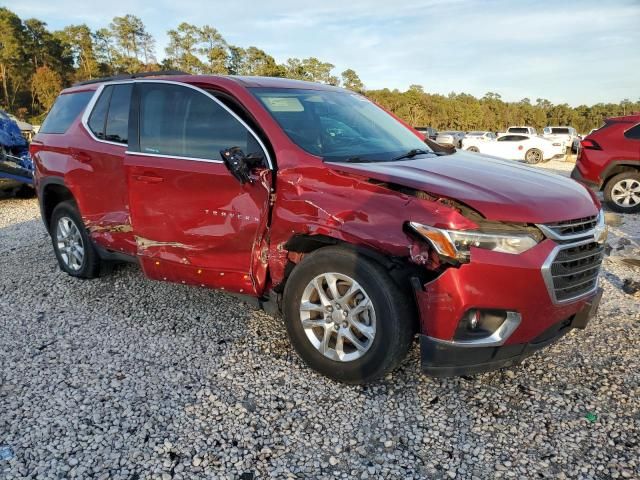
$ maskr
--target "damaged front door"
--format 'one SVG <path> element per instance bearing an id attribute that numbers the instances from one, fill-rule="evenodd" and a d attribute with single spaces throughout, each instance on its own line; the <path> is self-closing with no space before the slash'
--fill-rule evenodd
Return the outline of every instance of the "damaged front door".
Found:
<path id="1" fill-rule="evenodd" d="M 125 161 L 129 184 L 131 217 L 137 244 L 137 252 L 146 274 L 153 278 L 225 289 L 240 293 L 261 294 L 266 275 L 266 260 L 263 255 L 268 214 L 272 172 L 267 167 L 267 155 L 258 139 L 238 117 L 212 96 L 192 87 L 157 81 L 144 81 L 136 84 L 134 94 L 137 110 L 137 140 L 131 143 Z M 233 177 L 223 162 L 220 151 L 239 146 L 247 154 L 263 155 L 266 165 L 253 171 L 254 181 L 242 184 Z"/>

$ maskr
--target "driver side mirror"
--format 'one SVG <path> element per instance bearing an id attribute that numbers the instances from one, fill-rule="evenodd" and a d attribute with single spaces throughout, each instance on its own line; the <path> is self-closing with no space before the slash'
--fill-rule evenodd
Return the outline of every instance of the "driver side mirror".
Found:
<path id="1" fill-rule="evenodd" d="M 231 148 L 219 151 L 223 160 L 230 172 L 241 184 L 252 183 L 251 170 L 263 164 L 264 158 L 259 154 L 255 154 L 245 155 L 243 151 L 238 147 L 231 147 Z"/>

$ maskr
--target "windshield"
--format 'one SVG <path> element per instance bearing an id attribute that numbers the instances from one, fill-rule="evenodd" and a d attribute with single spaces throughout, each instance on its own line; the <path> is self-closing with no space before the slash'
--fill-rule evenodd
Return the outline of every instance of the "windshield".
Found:
<path id="1" fill-rule="evenodd" d="M 474 132 L 470 132 L 466 135 L 471 136 L 482 136 L 487 132 L 475 131 Z"/>
<path id="2" fill-rule="evenodd" d="M 293 142 L 311 154 L 319 156 L 328 161 L 391 161 L 412 151 L 417 150 L 431 153 L 429 147 L 407 128 L 386 112 L 362 96 L 354 93 L 337 91 L 294 89 L 251 88 L 252 92 L 261 102 Z"/>
<path id="3" fill-rule="evenodd" d="M 528 133 L 528 128 L 520 127 L 511 127 L 513 128 L 509 128 L 508 131 L 510 133 Z"/>
<path id="4" fill-rule="evenodd" d="M 551 128 L 551 133 L 554 134 L 568 134 L 570 133 L 568 128 Z"/>

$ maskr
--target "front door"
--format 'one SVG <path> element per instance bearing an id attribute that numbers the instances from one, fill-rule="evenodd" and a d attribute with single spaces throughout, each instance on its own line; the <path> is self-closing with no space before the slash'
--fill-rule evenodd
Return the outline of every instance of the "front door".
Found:
<path id="1" fill-rule="evenodd" d="M 152 278 L 224 289 L 240 293 L 261 294 L 266 274 L 266 233 L 272 172 L 266 166 L 267 155 L 255 135 L 223 104 L 202 91 L 184 85 L 156 82 L 140 82 L 135 85 L 134 100 L 138 108 L 137 140 L 130 144 L 125 161 L 129 185 L 131 218 L 139 257 L 146 274 Z M 261 154 L 265 160 L 265 168 L 256 170 L 253 183 L 241 184 L 232 176 L 223 162 L 219 151 L 238 146 L 247 154 Z"/>

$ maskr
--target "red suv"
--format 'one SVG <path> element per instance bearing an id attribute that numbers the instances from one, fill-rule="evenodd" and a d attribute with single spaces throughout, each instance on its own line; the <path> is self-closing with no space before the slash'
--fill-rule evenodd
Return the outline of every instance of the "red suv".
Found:
<path id="1" fill-rule="evenodd" d="M 441 376 L 481 372 L 513 364 L 574 328 L 584 328 L 599 302 L 598 277 L 607 227 L 594 194 L 574 181 L 514 163 L 473 154 L 430 149 L 418 133 L 359 94 L 331 86 L 276 78 L 169 75 L 119 78 L 77 85 L 62 92 L 30 148 L 36 163 L 36 181 L 41 209 L 61 269 L 75 277 L 90 278 L 98 276 L 102 262 L 126 260 L 138 263 L 149 278 L 218 289 L 252 299 L 270 313 L 282 312 L 292 345 L 309 366 L 336 380 L 357 383 L 376 379 L 400 364 L 418 332 L 423 370 Z"/>
<path id="2" fill-rule="evenodd" d="M 640 212 L 640 114 L 609 118 L 602 127 L 596 130 L 583 139 L 576 164 L 571 177 L 597 190 L 603 190 L 604 197 L 607 204 L 612 210 L 623 213 L 631 213 Z"/>

